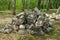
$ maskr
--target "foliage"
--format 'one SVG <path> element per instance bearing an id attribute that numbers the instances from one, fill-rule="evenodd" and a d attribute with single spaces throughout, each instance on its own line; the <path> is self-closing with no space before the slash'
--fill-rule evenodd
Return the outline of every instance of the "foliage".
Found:
<path id="1" fill-rule="evenodd" d="M 59 0 L 52 0 L 54 1 L 50 0 L 50 9 L 54 8 L 52 9 L 58 8 L 60 4 Z M 2 10 L 2 6 L 4 6 L 4 10 L 8 10 L 8 9 L 9 3 L 8 5 L 9 1 L 9 0 L 4 1 L 6 0 L 0 0 L 0 10 Z M 22 8 L 22 0 L 16 0 L 16 8 L 17 10 L 21 10 Z M 47 0 L 41 0 L 41 9 L 46 9 L 48 3 Z M 37 0 L 30 0 L 30 8 L 32 9 L 37 6 Z M 12 9 L 13 5 L 13 0 L 11 0 L 10 7 L 10 11 Z M 25 2 L 25 10 L 26 9 L 28 5 L 26 5 L 27 2 Z"/>

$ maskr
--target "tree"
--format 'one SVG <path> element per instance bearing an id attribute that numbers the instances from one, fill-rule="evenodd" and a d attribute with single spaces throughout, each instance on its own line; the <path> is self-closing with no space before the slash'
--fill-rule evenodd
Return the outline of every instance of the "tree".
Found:
<path id="1" fill-rule="evenodd" d="M 54 4 L 53 2 L 54 7 L 52 7 L 56 9 L 57 7 L 57 0 L 54 0 Z"/>
<path id="2" fill-rule="evenodd" d="M 37 8 L 40 10 L 40 8 L 41 0 L 38 0 Z"/>
<path id="3" fill-rule="evenodd" d="M 56 0 L 58 1 L 58 6 L 59 4 L 58 8 L 60 5 L 60 0 Z"/>
<path id="4" fill-rule="evenodd" d="M 22 0 L 22 11 L 24 11 L 25 0 Z"/>
<path id="5" fill-rule="evenodd" d="M 29 11 L 30 5 L 30 0 L 25 1 L 27 2 L 27 8 Z"/>
<path id="6" fill-rule="evenodd" d="M 50 0 L 48 0 L 47 9 L 47 11 L 49 11 L 50 5 Z"/>
<path id="7" fill-rule="evenodd" d="M 16 0 L 14 0 L 13 5 L 13 15 L 16 15 Z"/>
<path id="8" fill-rule="evenodd" d="M 4 10 L 4 4 L 5 2 L 4 1 L 6 0 L 2 0 L 2 10 Z"/>
<path id="9" fill-rule="evenodd" d="M 11 0 L 8 0 L 8 10 L 10 10 Z"/>

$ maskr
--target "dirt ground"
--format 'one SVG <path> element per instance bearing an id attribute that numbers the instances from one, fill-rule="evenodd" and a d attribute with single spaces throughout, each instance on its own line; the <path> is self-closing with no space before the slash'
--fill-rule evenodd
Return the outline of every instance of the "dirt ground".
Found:
<path id="1" fill-rule="evenodd" d="M 31 34 L 26 34 L 26 36 L 22 36 L 22 35 L 15 33 L 8 34 L 0 33 L 0 40 L 60 40 L 60 21 L 55 21 L 53 24 L 53 31 L 50 32 L 50 33 L 38 36 L 30 35 Z M 7 24 L 11 22 L 12 18 L 15 18 L 15 16 L 11 15 L 0 15 L 0 25 L 2 25 Z"/>

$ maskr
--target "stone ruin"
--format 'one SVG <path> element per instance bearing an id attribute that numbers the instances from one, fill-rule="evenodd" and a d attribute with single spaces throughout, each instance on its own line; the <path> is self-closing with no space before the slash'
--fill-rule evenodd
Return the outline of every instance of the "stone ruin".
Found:
<path id="1" fill-rule="evenodd" d="M 40 12 L 40 9 L 39 11 L 36 7 L 33 11 L 28 11 L 22 12 L 16 15 L 16 18 L 12 19 L 12 22 L 10 24 L 6 24 L 0 31 L 0 32 L 5 33 L 12 33 L 13 31 L 13 33 L 26 34 L 26 33 L 31 34 L 42 34 L 50 32 L 52 30 L 52 26 L 51 22 L 50 22 L 48 17 L 45 12 Z"/>

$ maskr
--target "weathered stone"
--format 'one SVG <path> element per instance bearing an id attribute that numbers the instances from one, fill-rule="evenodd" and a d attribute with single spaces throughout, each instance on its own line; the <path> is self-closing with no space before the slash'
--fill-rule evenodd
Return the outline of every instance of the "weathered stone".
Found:
<path id="1" fill-rule="evenodd" d="M 39 9 L 36 7 L 35 9 L 34 7 L 33 13 L 37 13 L 35 14 L 38 15 L 41 13 Z"/>
<path id="2" fill-rule="evenodd" d="M 6 29 L 5 28 L 4 33 L 10 33 L 14 30 L 10 29 Z"/>
<path id="3" fill-rule="evenodd" d="M 37 21 L 35 24 L 36 27 L 40 27 L 43 26 L 43 22 L 40 20 L 41 21 Z"/>
<path id="4" fill-rule="evenodd" d="M 26 34 L 26 30 L 19 30 L 18 33 L 22 35 Z"/>
<path id="5" fill-rule="evenodd" d="M 4 29 L 0 29 L 0 33 L 3 33 L 4 31 Z"/>
<path id="6" fill-rule="evenodd" d="M 16 15 L 16 17 L 17 19 L 15 24 L 19 25 L 24 23 L 25 21 L 25 16 L 24 12 L 20 12 L 22 13 Z"/>
<path id="7" fill-rule="evenodd" d="M 24 12 L 22 12 L 18 14 L 17 13 L 16 18 L 18 18 L 23 15 L 24 15 Z"/>
<path id="8" fill-rule="evenodd" d="M 48 32 L 50 29 L 51 28 L 52 28 L 51 22 L 50 24 L 48 19 L 44 21 L 44 24 L 42 29 L 44 32 Z"/>
<path id="9" fill-rule="evenodd" d="M 29 26 L 31 25 L 25 24 L 26 29 L 29 29 Z"/>
<path id="10" fill-rule="evenodd" d="M 13 18 L 12 21 L 12 25 L 16 25 L 15 24 L 17 20 L 17 18 Z"/>
<path id="11" fill-rule="evenodd" d="M 52 29 L 52 27 L 48 27 L 47 30 L 47 32 L 50 32 Z"/>
<path id="12" fill-rule="evenodd" d="M 19 28 L 18 33 L 23 35 L 26 34 L 25 25 L 20 25 Z"/>
<path id="13" fill-rule="evenodd" d="M 18 19 L 17 20 L 15 24 L 17 26 L 18 26 L 23 23 Z"/>
<path id="14" fill-rule="evenodd" d="M 13 30 L 12 25 L 8 24 L 10 25 L 5 25 L 5 27 L 0 30 L 1 32 L 6 33 L 11 33 Z"/>
<path id="15" fill-rule="evenodd" d="M 13 25 L 13 32 L 15 32 L 15 34 L 18 30 L 18 26 Z"/>
<path id="16" fill-rule="evenodd" d="M 37 19 L 37 15 L 33 13 L 29 13 L 29 15 L 28 13 L 26 18 L 27 20 L 27 24 L 31 24 L 35 23 L 36 19 Z"/>
<path id="17" fill-rule="evenodd" d="M 29 34 L 41 35 L 39 34 L 44 34 L 43 30 L 39 27 L 35 27 L 30 31 L 31 33 Z"/>
<path id="18" fill-rule="evenodd" d="M 24 25 L 27 27 L 25 28 L 30 30 L 33 26 L 34 28 L 34 24 L 29 25 L 29 24 Z"/>
<path id="19" fill-rule="evenodd" d="M 12 28 L 12 25 L 10 24 L 6 24 L 4 28 L 5 29 Z"/>

